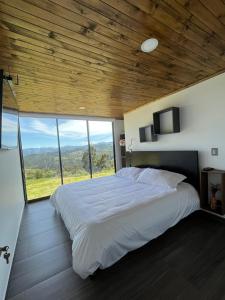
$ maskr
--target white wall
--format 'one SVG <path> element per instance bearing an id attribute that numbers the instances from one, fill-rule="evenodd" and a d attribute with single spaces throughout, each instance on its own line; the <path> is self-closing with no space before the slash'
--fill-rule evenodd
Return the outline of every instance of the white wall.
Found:
<path id="1" fill-rule="evenodd" d="M 0 151 L 0 246 L 9 245 L 10 249 L 9 250 L 11 254 L 10 259 L 10 264 L 7 265 L 5 261 L 1 256 L 0 260 L 0 300 L 4 299 L 11 267 L 14 252 L 18 235 L 19 229 L 24 203 L 23 191 L 21 174 L 19 153 L 18 148 L 14 150 Z"/>
<path id="2" fill-rule="evenodd" d="M 116 164 L 116 170 L 119 170 L 121 167 L 121 152 L 119 142 L 120 138 L 120 134 L 124 133 L 124 121 L 122 120 L 115 120 L 114 123 L 114 134 L 115 146 Z"/>
<path id="3" fill-rule="evenodd" d="M 199 150 L 200 167 L 210 166 L 216 168 L 225 169 L 225 73 L 179 92 L 143 106 L 124 115 L 124 119 L 126 139 L 126 145 L 127 147 L 133 138 L 133 150 Z M 175 106 L 180 107 L 181 132 L 179 133 L 164 135 L 158 135 L 158 142 L 153 142 L 139 143 L 139 128 L 151 124 L 153 120 L 152 113 L 171 106 Z M 211 147 L 219 147 L 219 156 L 211 156 Z"/>

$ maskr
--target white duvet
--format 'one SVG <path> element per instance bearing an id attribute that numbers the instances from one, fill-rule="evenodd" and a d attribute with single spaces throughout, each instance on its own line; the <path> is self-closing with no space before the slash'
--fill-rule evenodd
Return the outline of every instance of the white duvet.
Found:
<path id="1" fill-rule="evenodd" d="M 117 261 L 128 252 L 140 247 L 161 234 L 180 220 L 200 207 L 197 193 L 191 185 L 184 183 L 179 184 L 177 189 L 164 188 L 147 184 L 137 183 L 129 179 L 113 176 L 99 178 L 60 186 L 51 197 L 52 203 L 61 216 L 68 230 L 73 241 L 72 249 L 73 255 L 73 268 L 83 279 L 92 274 L 99 268 L 104 268 L 108 267 Z"/>

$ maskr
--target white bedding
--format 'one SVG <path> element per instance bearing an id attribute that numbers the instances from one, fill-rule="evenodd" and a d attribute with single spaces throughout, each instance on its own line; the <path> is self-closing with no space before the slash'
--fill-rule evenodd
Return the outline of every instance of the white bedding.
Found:
<path id="1" fill-rule="evenodd" d="M 83 279 L 92 274 L 99 268 L 104 268 L 108 267 L 117 261 L 128 252 L 140 247 L 161 234 L 180 220 L 199 208 L 199 201 L 197 193 L 193 187 L 186 183 L 180 183 L 176 189 L 158 187 L 151 185 L 133 182 L 132 180 L 115 176 L 109 176 L 60 186 L 51 197 L 52 203 L 61 216 L 68 230 L 73 241 L 73 268 Z"/>

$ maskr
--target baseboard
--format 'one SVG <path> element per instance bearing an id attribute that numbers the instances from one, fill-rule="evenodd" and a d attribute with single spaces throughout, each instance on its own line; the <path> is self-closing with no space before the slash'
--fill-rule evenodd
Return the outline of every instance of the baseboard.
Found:
<path id="1" fill-rule="evenodd" d="M 214 212 L 203 209 L 200 210 L 205 213 L 206 216 L 210 218 L 225 224 L 225 216 L 220 215 L 215 213 Z"/>

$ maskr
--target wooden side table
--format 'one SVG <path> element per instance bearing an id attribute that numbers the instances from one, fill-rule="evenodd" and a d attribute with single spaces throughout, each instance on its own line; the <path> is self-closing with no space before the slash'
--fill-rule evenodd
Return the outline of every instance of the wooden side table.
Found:
<path id="1" fill-rule="evenodd" d="M 201 206 L 202 208 L 213 212 L 218 214 L 223 215 L 225 214 L 225 170 L 220 170 L 214 169 L 210 171 L 208 171 L 202 170 L 201 175 Z"/>

